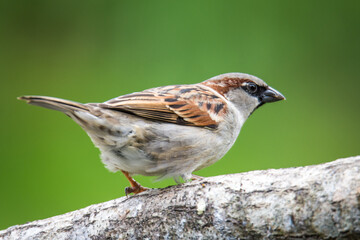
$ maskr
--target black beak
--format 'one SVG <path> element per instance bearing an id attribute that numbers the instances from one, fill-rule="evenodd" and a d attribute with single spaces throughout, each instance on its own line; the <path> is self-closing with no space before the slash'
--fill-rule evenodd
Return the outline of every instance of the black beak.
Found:
<path id="1" fill-rule="evenodd" d="M 281 93 L 274 89 L 270 87 L 267 87 L 269 88 L 265 90 L 261 96 L 261 102 L 263 103 L 274 102 L 282 100 L 285 100 L 285 98 Z"/>

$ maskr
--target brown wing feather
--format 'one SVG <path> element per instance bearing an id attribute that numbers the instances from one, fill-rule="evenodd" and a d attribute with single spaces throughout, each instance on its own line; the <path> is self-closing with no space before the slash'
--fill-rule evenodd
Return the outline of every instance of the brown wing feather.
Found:
<path id="1" fill-rule="evenodd" d="M 216 128 L 218 124 L 223 118 L 224 113 L 226 112 L 225 101 L 220 97 L 216 95 L 205 87 L 197 85 L 178 85 L 174 86 L 169 86 L 151 89 L 118 97 L 110 100 L 100 105 L 101 107 L 111 109 L 127 112 L 138 116 L 154 120 L 178 124 L 185 125 L 203 127 Z"/>

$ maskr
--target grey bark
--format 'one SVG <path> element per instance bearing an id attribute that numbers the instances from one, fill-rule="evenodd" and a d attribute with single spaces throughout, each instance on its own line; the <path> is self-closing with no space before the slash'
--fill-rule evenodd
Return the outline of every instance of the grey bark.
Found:
<path id="1" fill-rule="evenodd" d="M 128 198 L 124 197 L 61 215 L 20 225 L 14 226 L 0 232 L 0 239 L 188 239 L 298 239 L 302 238 L 311 239 L 360 239 L 360 155 L 319 165 L 284 169 L 259 171 L 212 177 L 162 189 L 154 189 Z"/>

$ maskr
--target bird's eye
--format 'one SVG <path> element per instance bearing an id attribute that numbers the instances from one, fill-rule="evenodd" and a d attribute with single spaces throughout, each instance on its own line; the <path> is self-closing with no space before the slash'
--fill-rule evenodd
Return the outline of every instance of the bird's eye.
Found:
<path id="1" fill-rule="evenodd" d="M 257 92 L 258 88 L 258 87 L 255 83 L 251 83 L 251 82 L 247 84 L 247 89 L 249 93 L 253 93 Z"/>

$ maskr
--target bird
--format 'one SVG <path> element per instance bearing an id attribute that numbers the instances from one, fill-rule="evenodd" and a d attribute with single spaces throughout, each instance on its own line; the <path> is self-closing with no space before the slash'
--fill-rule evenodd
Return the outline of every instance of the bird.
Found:
<path id="1" fill-rule="evenodd" d="M 200 178 L 192 173 L 208 166 L 219 160 L 230 150 L 238 136 L 244 123 L 255 110 L 266 103 L 274 102 L 286 99 L 281 93 L 268 85 L 258 77 L 243 73 L 234 72 L 222 74 L 196 84 L 162 86 L 120 96 L 101 103 L 88 103 L 84 104 L 59 98 L 43 96 L 22 96 L 17 98 L 31 104 L 62 112 L 71 118 L 84 129 L 101 153 L 100 157 L 106 168 L 112 172 L 121 171 L 130 183 L 130 187 L 125 188 L 125 194 L 137 194 L 149 189 L 139 184 L 133 177 L 134 175 L 156 176 L 158 180 L 172 177 L 179 184 L 182 177 L 184 182 Z"/>

